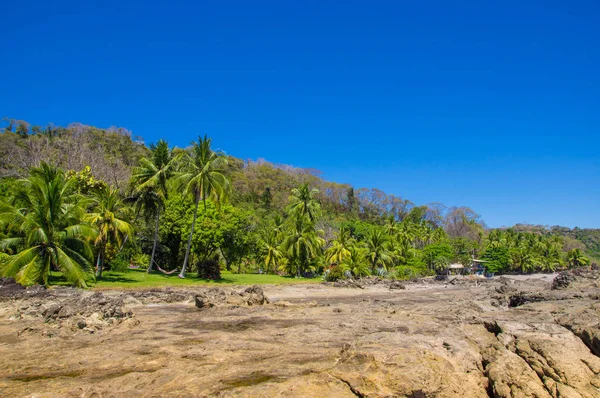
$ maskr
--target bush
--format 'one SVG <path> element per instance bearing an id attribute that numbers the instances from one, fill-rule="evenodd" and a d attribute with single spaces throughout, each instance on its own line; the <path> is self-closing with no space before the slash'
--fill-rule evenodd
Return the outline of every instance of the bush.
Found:
<path id="1" fill-rule="evenodd" d="M 323 276 L 324 280 L 330 282 L 334 282 L 339 280 L 346 279 L 346 274 L 341 266 L 335 266 L 331 268 L 327 270 L 326 270 Z"/>
<path id="2" fill-rule="evenodd" d="M 150 260 L 150 256 L 146 254 L 140 253 L 139 254 L 135 254 L 132 258 L 133 263 L 136 265 L 141 269 L 147 269 L 149 265 Z"/>
<path id="3" fill-rule="evenodd" d="M 430 275 L 432 272 L 428 270 L 425 266 L 420 266 L 405 265 L 403 266 L 397 266 L 395 276 L 401 280 L 406 280 L 423 277 Z"/>
<path id="4" fill-rule="evenodd" d="M 109 263 L 110 271 L 117 273 L 122 273 L 126 272 L 129 268 L 129 262 L 125 255 L 121 254 L 119 254 Z"/>
<path id="5" fill-rule="evenodd" d="M 197 263 L 198 275 L 199 278 L 207 279 L 212 280 L 221 280 L 220 269 L 220 264 L 217 260 L 213 259 L 209 259 L 207 260 L 201 261 Z"/>

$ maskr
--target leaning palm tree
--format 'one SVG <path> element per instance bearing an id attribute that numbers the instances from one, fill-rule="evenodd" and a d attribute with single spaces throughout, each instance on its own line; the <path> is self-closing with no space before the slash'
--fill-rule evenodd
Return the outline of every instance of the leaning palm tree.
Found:
<path id="1" fill-rule="evenodd" d="M 289 197 L 290 204 L 288 206 L 288 214 L 294 215 L 297 218 L 302 218 L 307 217 L 310 222 L 315 222 L 319 216 L 321 211 L 321 207 L 319 202 L 315 196 L 320 192 L 315 188 L 310 188 L 307 183 L 301 185 L 297 188 L 293 188 Z"/>
<path id="2" fill-rule="evenodd" d="M 351 249 L 355 243 L 351 236 L 350 232 L 345 226 L 341 226 L 336 239 L 332 242 L 332 246 L 327 249 L 325 253 L 326 259 L 330 264 L 340 264 L 344 258 L 350 255 Z"/>
<path id="3" fill-rule="evenodd" d="M 154 218 L 155 222 L 153 247 L 149 265 L 147 270 L 148 274 L 152 271 L 158 240 L 160 214 L 168 195 L 167 183 L 173 174 L 173 168 L 177 158 L 169 147 L 167 142 L 160 139 L 156 145 L 151 145 L 152 157 L 140 159 L 139 166 L 134 169 L 132 177 L 132 183 L 136 185 L 134 189 L 133 195 L 136 205 L 137 214 L 143 210 L 147 220 Z"/>
<path id="4" fill-rule="evenodd" d="M 0 267 L 0 276 L 13 277 L 20 283 L 24 285 L 39 283 L 47 285 L 50 270 L 60 270 L 71 283 L 79 287 L 87 287 L 86 279 L 93 276 L 91 262 L 93 255 L 89 242 L 98 235 L 94 228 L 82 222 L 85 211 L 85 205 L 80 196 L 74 193 L 74 180 L 66 178 L 64 172 L 43 162 L 40 167 L 31 170 L 29 178 L 21 181 L 21 187 L 15 194 L 11 204 L 5 203 L 0 204 L 0 223 L 13 233 L 13 237 L 0 241 L 0 250 L 12 249 L 15 253 L 5 259 Z"/>
<path id="5" fill-rule="evenodd" d="M 117 189 L 109 189 L 101 191 L 94 196 L 95 206 L 94 212 L 85 215 L 84 219 L 91 225 L 95 226 L 98 230 L 98 234 L 94 242 L 98 250 L 97 262 L 96 263 L 97 271 L 96 276 L 101 277 L 104 266 L 107 244 L 113 244 L 120 245 L 124 237 L 133 233 L 133 227 L 125 220 L 127 212 L 126 208 L 119 196 Z"/>
<path id="6" fill-rule="evenodd" d="M 378 268 L 386 268 L 387 264 L 391 263 L 392 259 L 392 254 L 388 248 L 388 242 L 387 236 L 383 230 L 379 229 L 374 229 L 368 234 L 365 242 L 367 250 L 367 257 L 369 261 L 373 272 Z"/>
<path id="7" fill-rule="evenodd" d="M 194 213 L 192 222 L 182 269 L 179 277 L 184 279 L 189 256 L 199 203 L 202 200 L 206 209 L 206 199 L 211 199 L 219 209 L 220 202 L 227 198 L 230 190 L 230 183 L 227 177 L 221 171 L 228 163 L 226 158 L 223 153 L 216 152 L 211 149 L 211 140 L 206 136 L 192 143 L 191 153 L 186 152 L 183 161 L 183 165 L 184 171 L 179 174 L 177 178 L 178 184 L 184 185 L 186 194 L 191 194 L 195 201 Z"/>

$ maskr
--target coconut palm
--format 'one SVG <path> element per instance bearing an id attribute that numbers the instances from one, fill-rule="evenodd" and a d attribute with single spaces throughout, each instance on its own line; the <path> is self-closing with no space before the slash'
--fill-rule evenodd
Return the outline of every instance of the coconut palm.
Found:
<path id="1" fill-rule="evenodd" d="M 101 277 L 104 266 L 107 244 L 121 245 L 124 237 L 133 233 L 133 228 L 126 220 L 127 209 L 120 198 L 117 189 L 108 189 L 100 191 L 94 195 L 95 211 L 84 216 L 85 221 L 97 228 L 98 234 L 94 242 L 98 250 L 98 254 L 96 263 L 97 271 L 96 276 Z"/>
<path id="2" fill-rule="evenodd" d="M 336 239 L 332 242 L 332 246 L 327 249 L 325 253 L 326 259 L 330 264 L 340 264 L 344 258 L 350 255 L 350 250 L 355 243 L 351 236 L 350 232 L 345 226 L 341 226 Z"/>
<path id="3" fill-rule="evenodd" d="M 290 265 L 296 266 L 296 276 L 301 276 L 303 272 L 307 270 L 316 257 L 320 255 L 326 241 L 321 237 L 322 231 L 316 229 L 313 222 L 303 222 L 303 220 L 295 220 L 291 225 L 282 244 L 282 251 L 287 255 Z"/>
<path id="4" fill-rule="evenodd" d="M 206 209 L 206 200 L 210 198 L 219 209 L 221 201 L 227 199 L 230 189 L 230 183 L 228 179 L 221 171 L 228 163 L 226 158 L 222 153 L 214 152 L 211 148 L 211 140 L 206 136 L 192 143 L 191 153 L 186 152 L 183 161 L 184 171 L 180 173 L 177 179 L 178 184 L 185 185 L 185 192 L 192 195 L 195 201 L 194 213 L 189 236 L 183 265 L 179 277 L 184 279 L 189 256 L 199 203 L 202 200 Z"/>
<path id="5" fill-rule="evenodd" d="M 297 218 L 307 217 L 310 222 L 315 222 L 321 212 L 321 207 L 319 202 L 315 196 L 320 192 L 315 188 L 310 188 L 307 183 L 301 185 L 297 188 L 292 189 L 289 199 L 290 203 L 288 206 L 288 214 L 294 215 Z"/>
<path id="6" fill-rule="evenodd" d="M 139 166 L 134 169 L 132 177 L 132 183 L 136 185 L 134 189 L 133 196 L 136 204 L 137 214 L 142 209 L 147 219 L 155 218 L 154 239 L 152 252 L 147 272 L 151 272 L 153 266 L 158 240 L 160 214 L 164 207 L 165 200 L 168 199 L 168 192 L 167 185 L 169 180 L 173 173 L 174 164 L 176 163 L 177 158 L 169 147 L 167 142 L 160 139 L 156 145 L 151 145 L 152 154 L 151 158 L 145 158 L 140 159 Z"/>
<path id="7" fill-rule="evenodd" d="M 589 264 L 589 258 L 585 257 L 582 251 L 578 248 L 575 248 L 567 252 L 566 259 L 567 264 L 570 268 L 584 266 Z"/>
<path id="8" fill-rule="evenodd" d="M 396 235 L 399 229 L 399 225 L 394 215 L 389 215 L 386 222 L 385 227 L 386 232 L 392 237 Z"/>
<path id="9" fill-rule="evenodd" d="M 14 277 L 20 283 L 26 285 L 37 283 L 47 285 L 50 270 L 60 270 L 71 283 L 79 287 L 87 287 L 86 279 L 93 276 L 91 262 L 93 255 L 89 242 L 98 235 L 94 228 L 82 222 L 85 211 L 85 205 L 80 196 L 74 193 L 74 180 L 66 178 L 62 171 L 43 162 L 40 167 L 31 170 L 29 178 L 21 182 L 21 188 L 15 195 L 12 205 L 7 203 L 0 204 L 0 223 L 13 232 L 13 237 L 4 239 L 0 243 L 0 250 L 14 249 L 15 254 L 7 257 L 0 267 L 0 275 Z"/>
<path id="10" fill-rule="evenodd" d="M 259 241 L 259 245 L 261 252 L 266 271 L 268 274 L 270 269 L 274 270 L 276 265 L 283 255 L 279 248 L 279 244 L 278 235 L 276 231 L 272 229 L 265 229 L 261 234 Z"/>
<path id="11" fill-rule="evenodd" d="M 350 248 L 349 255 L 345 256 L 340 264 L 340 265 L 344 271 L 349 271 L 353 276 L 358 277 L 367 276 L 370 274 L 369 269 L 369 264 L 365 256 L 365 249 L 355 246 Z"/>
<path id="12" fill-rule="evenodd" d="M 386 269 L 385 268 L 392 260 L 392 253 L 389 251 L 388 246 L 389 242 L 387 236 L 383 230 L 379 229 L 374 229 L 368 234 L 365 242 L 367 250 L 367 257 L 370 263 L 373 273 L 377 267 Z"/>

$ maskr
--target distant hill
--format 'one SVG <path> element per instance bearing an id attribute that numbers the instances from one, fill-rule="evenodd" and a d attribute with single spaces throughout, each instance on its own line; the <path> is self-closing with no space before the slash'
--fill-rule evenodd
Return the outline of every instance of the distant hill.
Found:
<path id="1" fill-rule="evenodd" d="M 140 157 L 149 154 L 149 149 L 140 137 L 133 137 L 127 129 L 112 127 L 106 129 L 74 123 L 65 127 L 50 125 L 44 127 L 31 125 L 25 121 L 4 118 L 4 126 L 0 127 L 0 178 L 18 178 L 27 175 L 29 169 L 44 161 L 55 164 L 66 170 L 81 171 L 87 164 L 91 167 L 95 176 L 123 190 L 127 190 L 132 170 Z M 383 225 L 388 217 L 392 216 L 399 220 L 409 217 L 422 218 L 437 226 L 443 225 L 451 215 L 453 210 L 440 203 L 432 203 L 419 206 L 407 199 L 386 193 L 376 188 L 356 188 L 349 185 L 326 181 L 320 177 L 318 170 L 298 168 L 286 165 L 270 163 L 264 160 L 245 160 L 229 157 L 228 173 L 234 188 L 231 203 L 239 207 L 266 208 L 282 212 L 287 203 L 290 190 L 302 183 L 307 183 L 319 189 L 319 198 L 322 204 L 324 216 L 330 221 L 343 220 L 352 217 L 370 223 Z M 542 235 L 558 235 L 564 237 L 567 248 L 581 248 L 593 259 L 600 259 L 600 229 L 585 229 L 556 226 L 551 227 L 519 224 L 511 228 L 520 231 L 527 231 Z M 471 209 L 462 208 L 483 226 L 483 221 Z"/>

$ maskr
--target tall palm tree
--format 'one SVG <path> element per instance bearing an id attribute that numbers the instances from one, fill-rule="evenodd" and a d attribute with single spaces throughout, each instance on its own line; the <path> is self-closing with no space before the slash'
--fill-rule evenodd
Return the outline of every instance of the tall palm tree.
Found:
<path id="1" fill-rule="evenodd" d="M 295 220 L 291 225 L 282 244 L 282 250 L 286 253 L 291 265 L 296 265 L 296 275 L 299 277 L 306 270 L 316 257 L 320 255 L 326 241 L 321 237 L 322 231 L 316 229 L 313 222 L 303 222 L 303 220 Z"/>
<path id="2" fill-rule="evenodd" d="M 155 218 L 154 239 L 152 252 L 147 272 L 151 273 L 153 266 L 158 240 L 160 214 L 168 195 L 167 183 L 173 174 L 173 168 L 177 158 L 173 153 L 173 149 L 170 149 L 167 142 L 160 139 L 156 145 L 151 145 L 152 157 L 140 159 L 139 166 L 134 169 L 132 177 L 132 183 L 136 185 L 133 195 L 138 213 L 143 209 L 147 219 Z"/>
<path id="3" fill-rule="evenodd" d="M 179 183 L 185 185 L 185 190 L 186 194 L 190 194 L 194 197 L 195 203 L 194 214 L 181 273 L 179 275 L 180 278 L 184 278 L 189 256 L 199 202 L 202 200 L 206 209 L 206 200 L 210 198 L 219 209 L 220 202 L 227 198 L 230 190 L 230 183 L 227 177 L 220 171 L 226 166 L 228 162 L 226 158 L 222 153 L 216 152 L 211 149 L 211 140 L 206 136 L 192 143 L 191 153 L 185 153 L 184 162 L 184 170 L 177 178 Z"/>
<path id="4" fill-rule="evenodd" d="M 97 267 L 97 277 L 101 277 L 104 266 L 107 244 L 112 243 L 118 245 L 122 243 L 124 237 L 133 233 L 133 228 L 125 219 L 127 211 L 122 201 L 119 197 L 118 190 L 114 189 L 106 189 L 98 192 L 94 198 L 96 205 L 95 211 L 84 216 L 85 221 L 97 228 L 98 234 L 94 242 L 98 248 Z"/>
<path id="5" fill-rule="evenodd" d="M 382 268 L 386 268 L 386 265 L 392 261 L 392 253 L 389 251 L 388 246 L 389 241 L 384 231 L 380 229 L 374 229 L 368 234 L 365 242 L 367 250 L 367 257 L 371 265 L 372 271 L 375 271 L 377 267 Z"/>
<path id="6" fill-rule="evenodd" d="M 331 264 L 340 264 L 343 260 L 343 259 L 351 254 L 351 249 L 355 243 L 351 236 L 350 232 L 345 226 L 341 226 L 336 239 L 332 242 L 332 246 L 326 250 L 326 260 Z"/>
<path id="7" fill-rule="evenodd" d="M 288 213 L 295 216 L 297 218 L 302 218 L 307 217 L 310 222 L 315 222 L 319 216 L 321 211 L 321 207 L 319 202 L 315 196 L 319 193 L 318 189 L 309 187 L 308 183 L 301 185 L 297 188 L 292 189 L 289 199 L 290 203 L 288 206 Z"/>
<path id="8" fill-rule="evenodd" d="M 25 285 L 37 283 L 47 285 L 49 273 L 53 269 L 59 269 L 71 283 L 79 287 L 87 287 L 86 278 L 93 276 L 91 262 L 93 255 L 89 242 L 95 238 L 98 233 L 92 227 L 82 222 L 85 211 L 85 205 L 80 196 L 74 193 L 74 180 L 66 178 L 62 171 L 43 162 L 40 167 L 31 170 L 29 178 L 21 182 L 21 188 L 15 195 L 12 205 L 5 203 L 0 204 L 0 223 L 15 233 L 15 237 L 3 239 L 0 243 L 0 249 L 5 250 L 11 248 L 17 252 L 5 259 L 0 268 L 0 275 L 15 277 L 18 282 Z"/>

